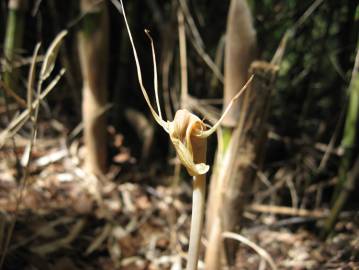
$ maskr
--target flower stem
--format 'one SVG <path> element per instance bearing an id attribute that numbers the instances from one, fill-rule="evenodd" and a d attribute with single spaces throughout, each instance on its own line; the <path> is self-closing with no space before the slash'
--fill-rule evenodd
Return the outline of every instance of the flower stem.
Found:
<path id="1" fill-rule="evenodd" d="M 196 176 L 193 176 L 193 192 L 192 213 L 191 226 L 189 248 L 187 265 L 186 270 L 195 270 L 197 269 L 199 254 L 199 250 L 202 231 L 203 227 L 204 209 L 205 199 L 206 179 L 205 175 L 200 175 Z"/>

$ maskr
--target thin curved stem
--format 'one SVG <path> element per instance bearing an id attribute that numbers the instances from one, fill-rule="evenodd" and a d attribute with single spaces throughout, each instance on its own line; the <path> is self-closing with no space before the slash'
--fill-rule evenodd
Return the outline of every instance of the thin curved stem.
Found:
<path id="1" fill-rule="evenodd" d="M 262 248 L 253 242 L 249 240 L 243 236 L 239 234 L 231 232 L 223 232 L 222 235 L 225 238 L 233 239 L 238 241 L 248 246 L 257 252 L 258 256 L 259 255 L 268 263 L 272 270 L 277 270 L 276 263 L 275 265 L 274 261 L 267 251 Z"/>
<path id="2" fill-rule="evenodd" d="M 126 27 L 129 37 L 135 61 L 137 72 L 138 81 L 140 85 L 141 90 L 147 104 L 151 112 L 157 123 L 163 127 L 168 134 L 168 129 L 167 124 L 157 113 L 152 106 L 146 90 L 143 84 L 142 78 L 142 74 L 140 64 L 139 62 L 137 53 L 132 36 L 128 23 L 126 16 L 125 10 L 123 5 L 122 0 L 120 0 L 121 7 L 120 11 L 123 15 Z M 114 3 L 117 3 L 112 0 L 112 1 L 117 9 L 119 7 Z"/>
<path id="3" fill-rule="evenodd" d="M 163 119 L 160 106 L 158 90 L 158 82 L 157 67 L 155 50 L 153 40 L 149 32 L 149 30 L 145 29 L 145 32 L 150 41 L 152 53 L 154 74 L 154 87 L 156 102 L 157 107 L 159 116 L 162 120 Z"/>
<path id="4" fill-rule="evenodd" d="M 219 120 L 209 129 L 199 134 L 198 137 L 202 138 L 206 138 L 215 132 L 227 114 L 230 110 L 233 104 L 242 94 L 248 87 L 252 81 L 254 76 L 255 75 L 252 75 L 241 89 L 230 101 Z"/>

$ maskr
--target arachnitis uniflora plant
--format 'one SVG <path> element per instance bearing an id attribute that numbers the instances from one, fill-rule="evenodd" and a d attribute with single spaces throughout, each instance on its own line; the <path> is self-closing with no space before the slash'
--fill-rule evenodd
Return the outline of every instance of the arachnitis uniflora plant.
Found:
<path id="1" fill-rule="evenodd" d="M 193 177 L 193 191 L 192 214 L 190 237 L 187 265 L 186 270 L 193 270 L 197 269 L 200 242 L 203 224 L 205 196 L 206 182 L 205 175 L 209 169 L 209 165 L 206 164 L 206 158 L 207 138 L 216 131 L 221 122 L 230 109 L 235 100 L 239 97 L 248 86 L 252 79 L 252 76 L 241 90 L 235 95 L 216 124 L 208 129 L 206 124 L 197 116 L 185 109 L 181 109 L 176 112 L 173 121 L 163 120 L 158 95 L 157 71 L 156 64 L 156 59 L 153 41 L 147 30 L 144 31 L 150 40 L 152 52 L 154 69 L 154 87 L 156 100 L 156 104 L 158 112 L 154 109 L 150 102 L 147 91 L 143 85 L 141 68 L 139 62 L 136 50 L 126 16 L 122 1 L 120 7 L 113 1 L 114 5 L 119 8 L 123 15 L 131 44 L 136 65 L 139 84 L 143 95 L 150 110 L 155 120 L 168 134 L 182 164 L 186 168 L 188 173 Z"/>

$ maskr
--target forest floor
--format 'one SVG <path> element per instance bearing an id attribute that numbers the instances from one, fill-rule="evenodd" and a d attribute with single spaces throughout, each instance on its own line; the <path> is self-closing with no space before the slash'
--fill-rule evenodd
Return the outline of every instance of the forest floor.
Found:
<path id="1" fill-rule="evenodd" d="M 0 205 L 2 220 L 6 220 L 7 230 L 16 214 L 16 222 L 13 233 L 7 252 L 4 269 L 66 269 L 70 270 L 83 269 L 166 269 L 177 270 L 182 269 L 185 264 L 191 209 L 191 186 L 183 182 L 178 188 L 148 185 L 146 179 L 135 170 L 128 170 L 122 173 L 122 168 L 135 163 L 128 150 L 123 144 L 123 137 L 119 134 L 112 134 L 118 154 L 114 158 L 113 163 L 108 174 L 101 180 L 86 174 L 81 167 L 81 160 L 84 155 L 80 140 L 74 136 L 70 143 L 64 139 L 61 129 L 56 139 L 38 139 L 33 150 L 33 158 L 29 168 L 29 176 L 23 189 L 16 181 L 17 171 L 14 167 L 15 161 L 11 144 L 6 145 L 0 152 Z M 287 216 L 248 210 L 245 214 L 247 221 L 242 235 L 254 242 L 268 252 L 279 269 L 359 269 L 359 221 L 358 213 L 348 213 L 342 217 L 336 228 L 336 235 L 325 242 L 318 237 L 317 216 Z M 269 269 L 259 255 L 250 248 L 242 244 L 238 252 L 236 269 Z M 17 136 L 15 150 L 20 158 L 25 151 L 28 141 Z M 202 251 L 207 241 L 203 239 Z M 39 130 L 47 130 L 43 125 Z"/>

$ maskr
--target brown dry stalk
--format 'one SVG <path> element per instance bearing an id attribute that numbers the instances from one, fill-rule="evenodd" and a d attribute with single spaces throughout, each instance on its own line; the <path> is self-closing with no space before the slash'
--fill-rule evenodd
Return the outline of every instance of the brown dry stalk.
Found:
<path id="1" fill-rule="evenodd" d="M 178 33 L 179 45 L 180 57 L 181 79 L 181 105 L 182 107 L 187 106 L 188 92 L 188 83 L 187 62 L 187 55 L 185 26 L 183 13 L 181 9 L 178 9 L 177 15 L 178 19 Z"/>
<path id="2" fill-rule="evenodd" d="M 227 238 L 239 241 L 240 242 L 251 248 L 263 259 L 267 262 L 272 270 L 276 270 L 277 268 L 276 264 L 275 264 L 273 259 L 268 252 L 253 242 L 239 234 L 238 234 L 231 232 L 223 232 L 222 234 L 223 238 Z"/>
<path id="3" fill-rule="evenodd" d="M 252 16 L 246 1 L 240 0 L 231 0 L 228 14 L 226 35 L 225 50 L 224 75 L 224 107 L 226 107 L 236 93 L 241 89 L 248 79 L 248 70 L 251 63 L 256 57 L 256 33 L 252 21 Z M 223 125 L 229 127 L 236 127 L 239 121 L 240 107 L 245 101 L 243 100 L 235 105 L 231 111 L 224 120 Z"/>

